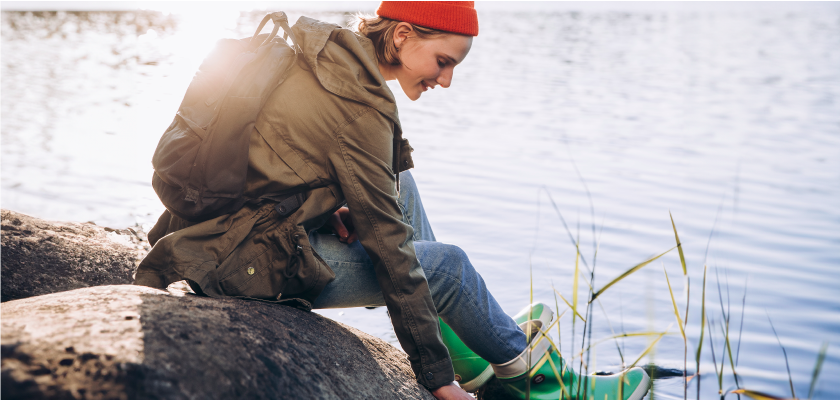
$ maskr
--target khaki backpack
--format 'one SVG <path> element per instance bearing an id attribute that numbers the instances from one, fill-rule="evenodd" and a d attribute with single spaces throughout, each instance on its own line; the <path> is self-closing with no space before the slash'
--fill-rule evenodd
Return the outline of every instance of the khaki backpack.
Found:
<path id="1" fill-rule="evenodd" d="M 172 214 L 191 222 L 199 222 L 237 211 L 247 203 L 265 200 L 245 198 L 243 193 L 248 167 L 250 138 L 258 114 L 273 90 L 282 82 L 301 51 L 284 12 L 275 12 L 265 16 L 252 38 L 240 39 L 222 39 L 204 61 L 190 84 L 173 121 L 161 138 L 152 159 L 154 170 L 152 185 L 161 201 Z M 267 199 L 277 203 L 280 214 L 286 216 L 299 207 L 303 200 L 301 194 L 287 194 Z M 275 25 L 270 34 L 259 34 L 270 19 Z M 283 40 L 276 36 L 281 27 L 284 31 Z M 290 36 L 295 47 L 289 46 L 285 40 Z"/>

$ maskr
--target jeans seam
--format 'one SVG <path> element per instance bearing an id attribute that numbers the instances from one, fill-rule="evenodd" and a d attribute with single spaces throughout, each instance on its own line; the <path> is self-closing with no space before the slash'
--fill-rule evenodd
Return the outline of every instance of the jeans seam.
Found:
<path id="1" fill-rule="evenodd" d="M 513 352 L 518 354 L 516 349 L 511 347 L 508 343 L 499 337 L 497 333 L 492 330 L 492 326 L 484 319 L 480 319 L 481 323 L 485 325 L 485 328 L 491 328 L 484 331 L 491 332 L 495 339 L 505 347 Z M 431 274 L 440 274 L 458 282 L 458 286 L 460 286 L 462 282 L 460 278 L 456 277 L 445 272 L 438 272 L 436 271 Z M 468 291 L 463 291 L 463 294 L 468 298 L 468 302 L 474 300 Z M 517 356 L 515 354 L 514 358 Z"/>
<path id="2" fill-rule="evenodd" d="M 415 228 L 414 222 L 412 216 L 413 214 L 410 215 L 407 211 L 407 207 L 404 205 L 402 201 L 397 201 L 398 205 L 401 211 L 405 223 L 412 227 L 413 231 L 412 235 L 412 239 L 415 241 L 421 240 L 418 237 L 418 229 Z"/>

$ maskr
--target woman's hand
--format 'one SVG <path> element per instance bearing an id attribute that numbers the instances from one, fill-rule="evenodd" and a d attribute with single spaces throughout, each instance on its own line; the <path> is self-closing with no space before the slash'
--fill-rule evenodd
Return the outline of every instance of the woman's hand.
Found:
<path id="1" fill-rule="evenodd" d="M 357 237 L 350 215 L 350 210 L 346 207 L 342 207 L 333 214 L 329 219 L 327 223 L 333 228 L 333 232 L 338 236 L 341 242 L 349 244 L 354 242 L 357 238 Z"/>
<path id="2" fill-rule="evenodd" d="M 430 392 L 439 400 L 476 400 L 471 396 L 469 395 L 462 389 L 453 382 L 449 384 L 438 388 Z"/>

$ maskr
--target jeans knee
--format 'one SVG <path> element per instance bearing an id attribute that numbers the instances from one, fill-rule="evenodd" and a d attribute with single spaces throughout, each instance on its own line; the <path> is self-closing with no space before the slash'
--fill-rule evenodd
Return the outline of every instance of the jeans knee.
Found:
<path id="1" fill-rule="evenodd" d="M 442 249 L 443 257 L 446 261 L 448 273 L 462 280 L 467 279 L 467 275 L 473 273 L 473 268 L 466 253 L 459 246 L 448 244 L 442 244 Z"/>
<path id="2" fill-rule="evenodd" d="M 421 241 L 415 243 L 419 260 L 430 283 L 447 286 L 468 284 L 477 275 L 466 254 L 459 246 L 437 242 Z"/>

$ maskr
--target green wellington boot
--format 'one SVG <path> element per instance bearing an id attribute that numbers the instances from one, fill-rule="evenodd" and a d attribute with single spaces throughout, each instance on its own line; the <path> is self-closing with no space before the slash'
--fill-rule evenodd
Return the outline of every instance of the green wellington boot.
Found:
<path id="1" fill-rule="evenodd" d="M 457 336 L 450 327 L 440 320 L 442 338 L 449 351 L 453 364 L 456 380 L 463 389 L 468 392 L 474 392 L 494 376 L 494 371 L 490 363 L 486 361 L 470 350 Z M 512 318 L 521 325 L 530 320 L 538 320 L 541 326 L 548 326 L 553 319 L 553 312 L 549 306 L 543 303 L 534 303 L 521 311 Z"/>
<path id="2" fill-rule="evenodd" d="M 642 368 L 637 367 L 626 370 L 620 373 L 606 376 L 597 376 L 593 375 L 580 377 L 569 367 L 561 356 L 548 345 L 548 340 L 540 335 L 535 341 L 531 348 L 515 359 L 501 365 L 493 365 L 496 376 L 508 393 L 517 398 L 539 400 L 557 399 L 582 400 L 640 400 L 647 394 L 650 387 L 650 379 Z M 530 363 L 531 368 L 524 372 Z"/>

